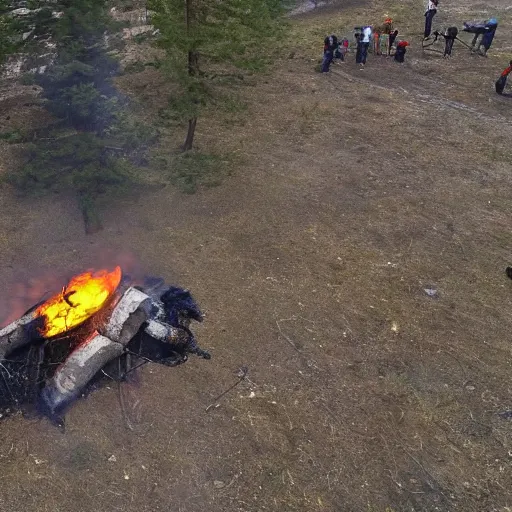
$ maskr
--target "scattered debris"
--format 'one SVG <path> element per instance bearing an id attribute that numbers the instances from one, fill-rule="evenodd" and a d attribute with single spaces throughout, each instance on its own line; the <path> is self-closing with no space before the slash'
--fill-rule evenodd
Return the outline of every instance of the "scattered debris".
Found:
<path id="1" fill-rule="evenodd" d="M 436 298 L 438 297 L 438 293 L 437 289 L 429 287 L 428 288 L 424 288 L 424 291 L 429 297 Z"/>
<path id="2" fill-rule="evenodd" d="M 115 455 L 111 455 L 108 459 L 109 462 L 117 462 L 117 457 L 116 459 Z"/>

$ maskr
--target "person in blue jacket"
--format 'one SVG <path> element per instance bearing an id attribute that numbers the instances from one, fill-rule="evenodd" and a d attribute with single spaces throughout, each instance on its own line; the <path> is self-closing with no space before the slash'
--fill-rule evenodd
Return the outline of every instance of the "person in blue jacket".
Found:
<path id="1" fill-rule="evenodd" d="M 498 22 L 494 17 L 485 22 L 485 30 L 482 35 L 480 42 L 474 51 L 478 51 L 486 57 L 487 52 L 491 46 L 498 26 Z M 483 47 L 483 51 L 479 49 Z"/>

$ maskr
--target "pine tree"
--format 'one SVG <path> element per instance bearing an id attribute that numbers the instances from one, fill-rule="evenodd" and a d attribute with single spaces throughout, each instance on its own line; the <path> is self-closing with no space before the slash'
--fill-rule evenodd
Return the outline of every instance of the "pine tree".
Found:
<path id="1" fill-rule="evenodd" d="M 37 76 L 36 81 L 43 89 L 43 95 L 47 102 L 47 109 L 57 117 L 65 120 L 74 128 L 101 134 L 112 122 L 112 117 L 115 110 L 118 95 L 110 80 L 118 71 L 118 63 L 107 51 L 104 34 L 108 31 L 112 23 L 108 16 L 105 0 L 68 0 L 52 6 L 51 11 L 46 2 L 38 13 L 41 20 L 36 26 L 41 30 L 47 30 L 51 38 L 56 44 L 56 59 L 46 72 Z"/>
<path id="2" fill-rule="evenodd" d="M 280 31 L 284 2 L 276 0 L 150 0 L 147 5 L 153 13 L 152 20 L 160 35 L 158 43 L 166 52 L 166 68 L 181 87 L 181 107 L 188 118 L 188 132 L 182 148 L 185 151 L 192 149 L 197 121 L 202 108 L 212 97 L 211 78 L 213 69 L 228 68 L 249 69 L 256 66 L 261 59 L 261 49 L 270 41 L 274 41 Z"/>
<path id="3" fill-rule="evenodd" d="M 7 57 L 15 51 L 17 46 L 17 40 L 21 39 L 21 33 L 19 29 L 16 25 L 16 20 L 11 14 L 13 7 L 12 3 L 5 0 L 0 0 L 0 65 L 4 63 Z"/>
<path id="4" fill-rule="evenodd" d="M 118 73 L 118 61 L 111 56 L 104 36 L 112 27 L 105 0 L 69 0 L 53 2 L 36 1 L 29 24 L 31 31 L 52 41 L 55 46 L 53 62 L 44 73 L 35 75 L 35 82 L 42 87 L 42 95 L 46 107 L 56 119 L 55 124 L 47 129 L 44 138 L 33 134 L 26 137 L 30 142 L 27 146 L 27 164 L 19 171 L 14 170 L 7 177 L 8 181 L 24 192 L 53 191 L 57 192 L 72 191 L 77 195 L 88 233 L 102 229 L 95 204 L 97 196 L 123 186 L 133 174 L 132 155 L 143 145 L 150 142 L 155 133 L 127 117 L 126 102 L 115 89 L 111 79 Z"/>

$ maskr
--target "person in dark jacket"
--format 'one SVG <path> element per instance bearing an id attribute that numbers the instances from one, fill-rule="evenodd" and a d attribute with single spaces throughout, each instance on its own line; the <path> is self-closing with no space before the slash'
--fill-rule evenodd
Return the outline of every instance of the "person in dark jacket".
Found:
<path id="1" fill-rule="evenodd" d="M 336 36 L 332 35 L 325 38 L 324 43 L 324 55 L 322 65 L 322 70 L 321 68 L 322 73 L 329 72 L 331 63 L 332 63 L 334 57 L 334 53 L 338 45 Z"/>
<path id="2" fill-rule="evenodd" d="M 451 57 L 452 50 L 454 42 L 458 35 L 458 31 L 457 27 L 449 27 L 443 36 L 445 39 L 445 44 L 444 57 Z"/>
<path id="3" fill-rule="evenodd" d="M 337 59 L 341 61 L 344 61 L 344 54 L 342 50 L 342 43 L 338 41 L 337 37 L 335 36 L 331 36 L 333 37 L 334 45 L 334 59 Z"/>
<path id="4" fill-rule="evenodd" d="M 391 51 L 399 32 L 397 31 L 399 30 L 394 30 L 389 36 L 388 51 L 388 55 L 391 55 Z"/>
<path id="5" fill-rule="evenodd" d="M 394 57 L 395 62 L 403 63 L 405 59 L 405 55 L 407 50 L 407 46 L 410 44 L 406 41 L 400 41 L 397 45 L 396 51 Z"/>
<path id="6" fill-rule="evenodd" d="M 425 12 L 425 24 L 424 37 L 425 39 L 429 37 L 432 31 L 432 25 L 433 19 L 437 12 L 438 0 L 429 0 L 428 3 L 427 8 Z"/>
<path id="7" fill-rule="evenodd" d="M 355 37 L 356 45 L 356 62 L 357 64 L 361 64 L 362 60 L 362 48 L 361 33 L 357 32 L 354 37 Z"/>

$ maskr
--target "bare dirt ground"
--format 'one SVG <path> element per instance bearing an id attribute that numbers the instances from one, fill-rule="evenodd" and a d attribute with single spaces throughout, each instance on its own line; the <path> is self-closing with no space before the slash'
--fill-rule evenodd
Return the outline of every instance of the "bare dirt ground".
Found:
<path id="1" fill-rule="evenodd" d="M 199 124 L 198 145 L 242 154 L 243 165 L 219 186 L 188 197 L 170 187 L 105 204 L 105 231 L 86 238 L 76 204 L 64 197 L 26 202 L 3 186 L 0 221 L 3 311 L 11 307 L 14 286 L 38 275 L 42 281 L 116 261 L 190 288 L 207 314 L 197 333 L 202 346 L 212 351 L 212 361 L 192 359 L 180 368 L 145 367 L 138 395 L 144 411 L 135 431 L 126 430 L 114 386 L 77 403 L 68 416 L 65 434 L 45 422 L 13 417 L 0 424 L 0 511 L 171 511 L 176 512 L 351 511 L 511 511 L 512 421 L 499 415 L 512 409 L 511 370 L 512 285 L 503 272 L 510 262 L 512 99 L 494 94 L 494 82 L 511 57 L 511 10 L 496 2 L 502 24 L 489 59 L 473 57 L 461 46 L 450 61 L 421 53 L 418 37 L 422 29 L 422 2 L 402 2 L 395 8 L 375 5 L 315 12 L 293 21 L 294 58 L 280 60 L 275 70 L 241 91 L 250 110 L 237 125 L 217 117 Z M 325 76 L 313 72 L 324 35 L 334 30 L 349 33 L 353 22 L 390 13 L 413 43 L 403 67 L 387 59 L 372 57 L 362 72 L 351 59 Z M 489 5 L 454 1 L 439 17 L 438 25 L 483 16 Z M 160 98 L 165 84 L 150 69 L 139 75 L 141 96 Z M 250 377 L 206 412 L 215 397 L 235 382 L 237 369 L 248 365 Z M 2 146 L 3 166 L 9 165 L 9 149 Z M 148 115 L 156 102 L 147 101 Z M 438 290 L 434 298 L 423 290 Z"/>

